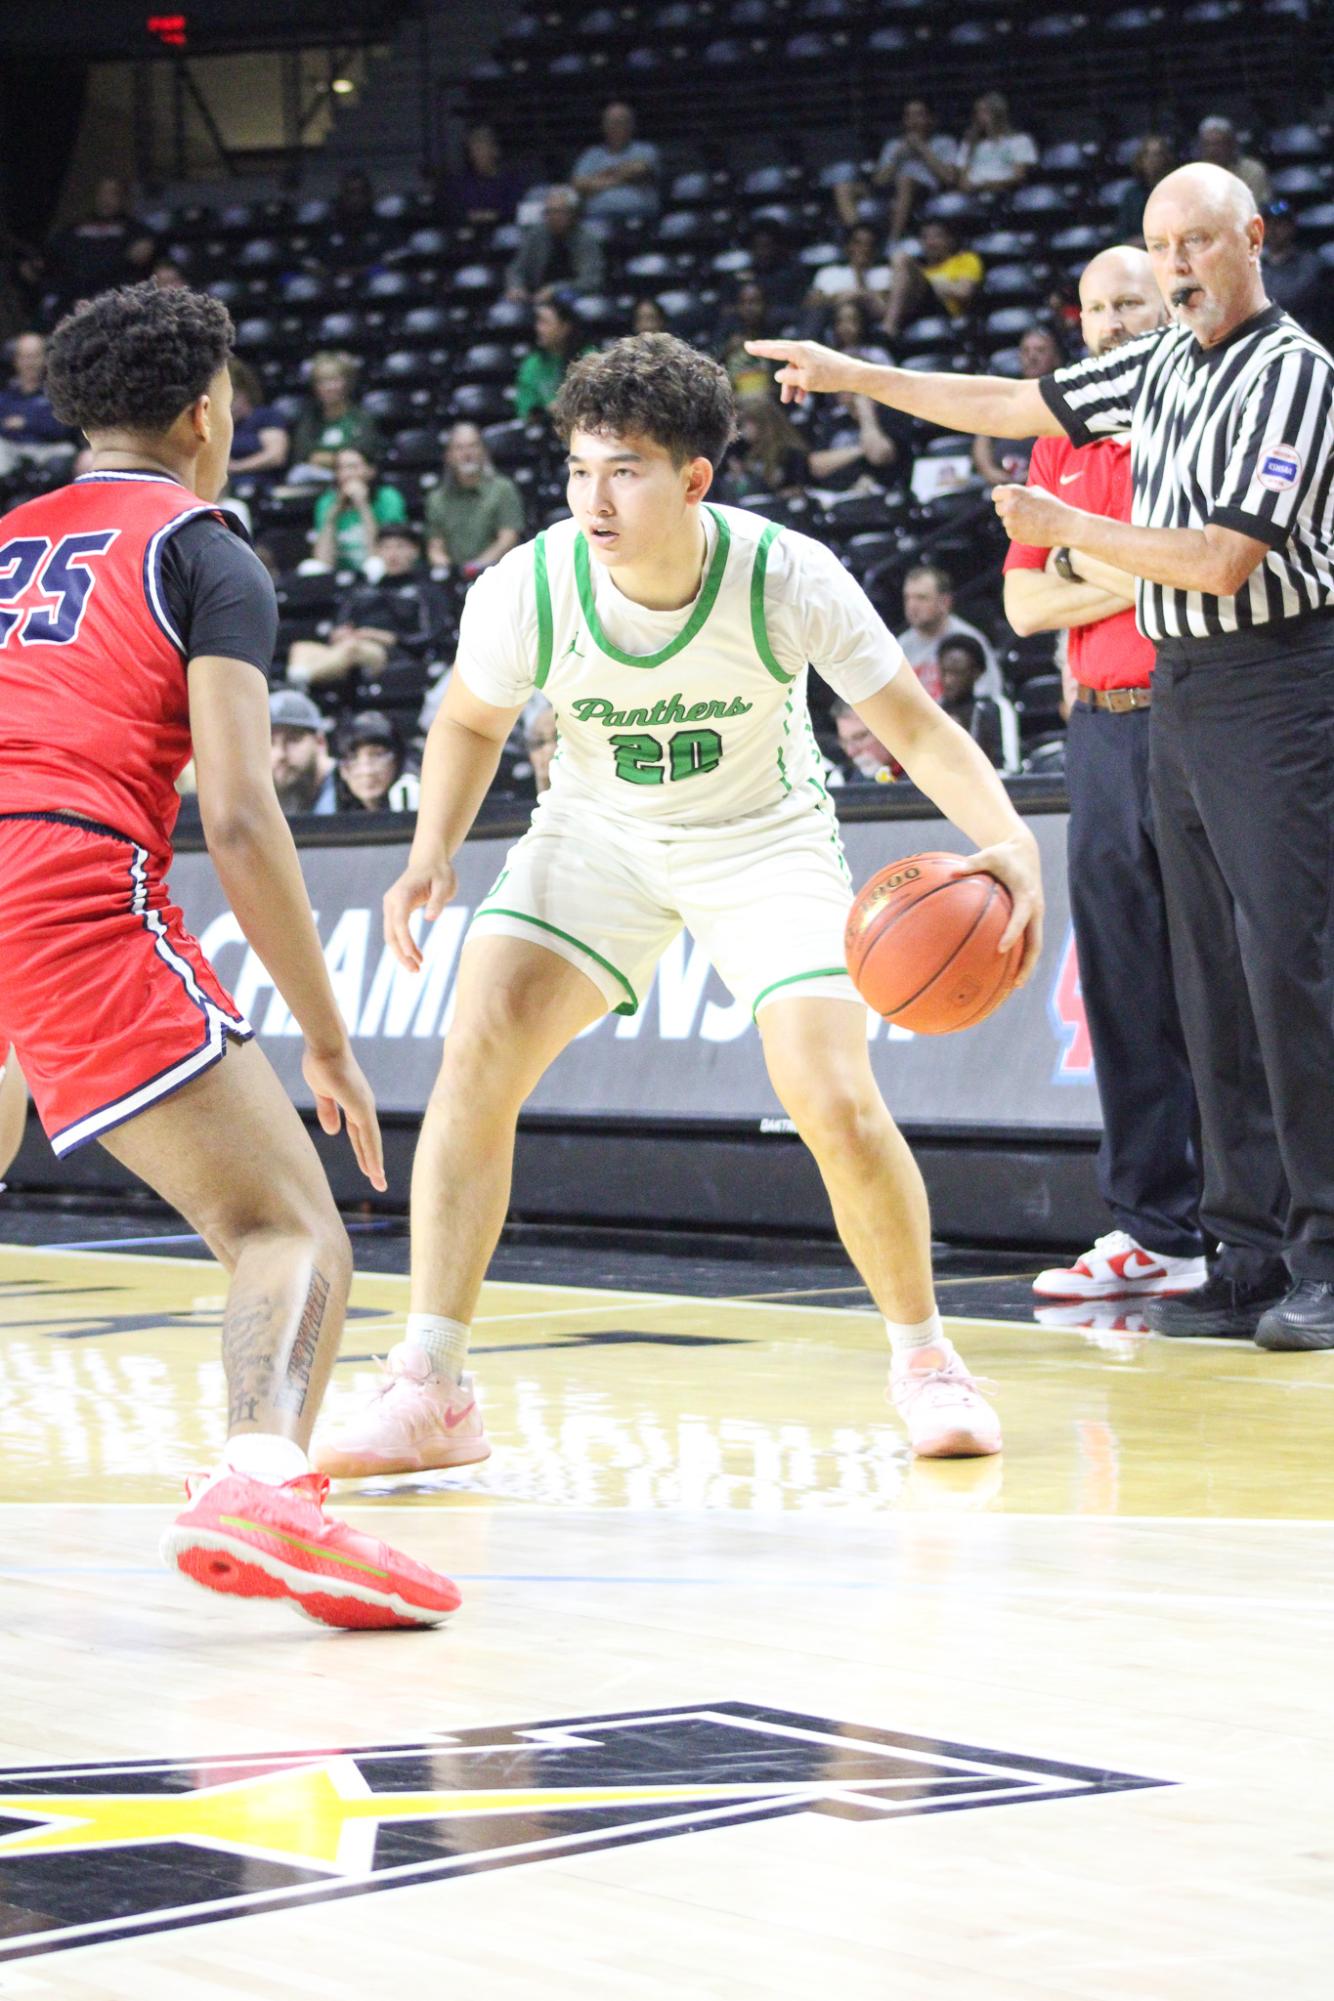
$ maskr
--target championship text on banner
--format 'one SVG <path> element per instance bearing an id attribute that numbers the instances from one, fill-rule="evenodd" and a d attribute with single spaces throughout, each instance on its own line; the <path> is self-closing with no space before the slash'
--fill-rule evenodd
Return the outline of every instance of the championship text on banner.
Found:
<path id="1" fill-rule="evenodd" d="M 1030 820 L 1041 848 L 1048 903 L 1046 947 L 1036 976 L 986 1023 L 952 1037 L 916 1037 L 867 1015 L 875 1070 L 893 1112 L 907 1126 L 1097 1130 L 1100 1118 L 1068 910 L 1064 815 L 1052 813 Z M 383 943 L 381 896 L 406 862 L 406 846 L 312 846 L 300 857 L 335 990 L 382 1110 L 420 1113 L 437 1072 L 439 1038 L 448 1025 L 459 954 L 471 915 L 503 866 L 507 841 L 478 837 L 457 856 L 458 898 L 424 934 L 424 965 L 419 976 L 401 970 Z M 782 1116 L 765 1074 L 758 1034 L 747 1010 L 736 1004 L 689 935 L 681 935 L 668 950 L 637 1015 L 608 1017 L 573 1043 L 540 1083 L 527 1108 L 545 1114 L 634 1116 L 656 1124 L 678 1119 L 778 1123 Z M 311 1103 L 299 1070 L 299 1032 L 224 902 L 206 854 L 185 853 L 173 865 L 172 892 L 298 1104 Z M 855 883 L 901 856 L 932 849 L 967 850 L 967 843 L 938 819 L 851 823 L 842 832 Z"/>

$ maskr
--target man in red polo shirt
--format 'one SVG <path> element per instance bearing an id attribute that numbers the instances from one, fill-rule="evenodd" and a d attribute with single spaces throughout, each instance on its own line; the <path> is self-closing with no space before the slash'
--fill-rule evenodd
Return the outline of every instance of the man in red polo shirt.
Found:
<path id="1" fill-rule="evenodd" d="M 1080 975 L 1103 1116 L 1098 1184 L 1116 1225 L 1068 1268 L 1043 1271 L 1033 1289 L 1043 1298 L 1098 1299 L 1184 1291 L 1204 1283 L 1194 1096 L 1174 991 L 1164 899 L 1149 798 L 1149 713 L 1154 647 L 1136 628 L 1134 578 L 1076 549 L 1047 550 L 1012 542 L 1005 565 L 1005 612 L 1017 633 L 1068 630 L 1067 691 L 1070 703 L 1066 764 L 1070 804 L 1068 847 L 1070 899 Z M 1094 257 L 1080 281 L 1081 325 L 1090 353 L 1103 354 L 1164 321 L 1163 302 L 1145 252 L 1119 246 Z M 1114 438 L 1078 448 L 1063 437 L 1037 440 L 1027 480 L 1090 512 L 1129 522 L 1132 496 L 1129 442 Z"/>

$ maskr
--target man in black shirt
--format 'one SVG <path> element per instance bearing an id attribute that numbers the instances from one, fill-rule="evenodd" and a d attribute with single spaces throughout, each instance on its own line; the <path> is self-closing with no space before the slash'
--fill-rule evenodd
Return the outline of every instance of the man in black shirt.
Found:
<path id="1" fill-rule="evenodd" d="M 432 579 L 421 564 L 421 536 L 409 523 L 390 523 L 381 529 L 376 553 L 384 569 L 379 581 L 357 583 L 338 600 L 328 641 L 296 640 L 291 648 L 287 671 L 289 680 L 301 687 L 358 680 L 363 693 L 383 694 L 388 685 L 406 698 L 424 694 L 430 666 L 444 660 L 451 648 L 455 622 L 450 594 Z"/>
<path id="2" fill-rule="evenodd" d="M 877 369 L 807 344 L 758 343 L 758 351 L 782 362 L 783 395 L 856 388 L 927 420 L 1002 437 L 1067 433 L 1077 445 L 1130 431 L 1134 488 L 1132 523 L 1087 514 L 1036 488 L 998 486 L 993 497 L 1009 534 L 1030 546 L 1083 549 L 1139 578 L 1137 620 L 1159 649 L 1152 687 L 1151 786 L 1182 1022 L 1201 1115 L 1204 1184 L 1200 1220 L 1219 1245 L 1202 1289 L 1148 1306 L 1149 1323 L 1162 1334 L 1254 1337 L 1267 1348 L 1334 1348 L 1334 938 L 1334 360 L 1265 295 L 1261 265 L 1264 226 L 1246 185 L 1220 167 L 1197 163 L 1169 175 L 1155 187 L 1145 212 L 1145 244 L 1173 323 L 1032 383 Z"/>

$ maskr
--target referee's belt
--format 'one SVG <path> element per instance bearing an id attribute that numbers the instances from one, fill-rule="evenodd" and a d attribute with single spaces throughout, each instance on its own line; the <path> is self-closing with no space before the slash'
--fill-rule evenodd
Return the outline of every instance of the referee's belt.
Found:
<path id="1" fill-rule="evenodd" d="M 1104 689 L 1075 683 L 1076 700 L 1085 706 L 1120 714 L 1148 708 L 1152 704 L 1151 688 L 1144 686 Z"/>

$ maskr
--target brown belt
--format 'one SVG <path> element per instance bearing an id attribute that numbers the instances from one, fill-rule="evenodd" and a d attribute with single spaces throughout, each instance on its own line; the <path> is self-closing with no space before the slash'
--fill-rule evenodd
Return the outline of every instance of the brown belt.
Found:
<path id="1" fill-rule="evenodd" d="M 1151 690 L 1147 687 L 1137 687 L 1098 689 L 1075 683 L 1076 700 L 1087 706 L 1116 713 L 1125 713 L 1151 707 Z"/>

